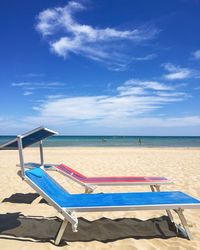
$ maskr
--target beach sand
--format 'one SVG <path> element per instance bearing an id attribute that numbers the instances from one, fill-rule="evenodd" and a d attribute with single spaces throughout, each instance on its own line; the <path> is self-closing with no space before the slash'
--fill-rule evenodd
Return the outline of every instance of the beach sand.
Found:
<path id="1" fill-rule="evenodd" d="M 189 210 L 185 211 L 185 215 L 188 221 L 193 237 L 192 241 L 179 237 L 171 237 L 167 239 L 155 235 L 152 228 L 149 229 L 144 226 L 149 225 L 146 220 L 156 218 L 162 222 L 163 215 L 165 215 L 165 211 L 145 211 L 111 212 L 81 213 L 77 216 L 86 218 L 81 220 L 81 227 L 80 232 L 76 235 L 69 233 L 69 245 L 64 244 L 59 248 L 55 246 L 48 240 L 48 236 L 59 224 L 58 219 L 44 220 L 33 216 L 60 217 L 57 211 L 52 207 L 44 203 L 26 183 L 21 180 L 17 174 L 18 169 L 15 165 L 19 162 L 17 151 L 0 151 L 0 168 L 1 172 L 0 191 L 0 250 L 11 249 L 19 250 L 28 249 L 41 249 L 45 250 L 50 249 L 103 249 L 118 249 L 122 250 L 137 249 L 147 250 L 160 249 L 200 249 L 200 210 Z M 162 186 L 161 190 L 180 190 L 189 194 L 195 197 L 200 197 L 200 149 L 195 148 L 45 148 L 45 163 L 64 163 L 76 169 L 84 174 L 92 176 L 136 175 L 164 176 L 173 180 L 175 184 L 171 185 Z M 122 192 L 149 191 L 149 186 L 116 186 L 114 187 L 98 187 L 94 192 Z M 69 180 L 61 174 L 50 172 L 59 182 L 73 193 L 77 193 L 84 192 L 83 188 Z M 25 162 L 39 162 L 39 153 L 37 148 L 30 148 L 25 150 Z M 130 223 L 139 223 L 141 237 L 131 237 L 129 233 L 131 233 Z M 25 240 L 13 239 L 5 239 L 1 232 L 7 229 L 12 231 Z M 38 235 L 46 234 L 47 239 L 42 242 L 33 242 L 38 238 L 34 236 L 34 232 L 38 232 Z M 91 224 L 92 230 L 88 229 L 89 233 L 84 228 L 89 228 Z M 127 232 L 123 232 L 123 228 L 127 228 Z M 142 226 L 143 228 L 146 235 L 142 233 Z M 138 220 L 132 220 L 129 218 L 137 218 Z M 70 225 L 66 230 L 70 232 Z M 41 222 L 41 226 L 36 226 L 37 224 Z M 174 217 L 179 222 L 177 216 Z M 144 224 L 139 220 L 144 220 Z M 16 228 L 21 228 L 18 232 Z M 25 237 L 29 235 L 29 240 Z M 113 240 L 108 240 L 110 236 Z"/>

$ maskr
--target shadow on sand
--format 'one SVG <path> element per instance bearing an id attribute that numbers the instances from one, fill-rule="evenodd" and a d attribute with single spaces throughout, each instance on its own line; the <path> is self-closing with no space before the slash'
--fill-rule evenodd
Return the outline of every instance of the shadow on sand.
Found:
<path id="1" fill-rule="evenodd" d="M 41 195 L 37 194 L 38 193 L 25 193 L 27 194 L 21 193 L 16 193 L 14 194 L 9 197 L 2 200 L 2 203 L 6 202 L 13 203 L 19 203 L 30 204 Z M 44 203 L 48 204 L 42 197 L 39 203 Z"/>
<path id="2" fill-rule="evenodd" d="M 150 219 L 145 221 L 133 218 L 121 218 L 112 220 L 112 219 L 102 217 L 102 218 L 92 221 L 87 220 L 81 217 L 79 219 L 79 230 L 76 234 L 71 231 L 71 225 L 68 224 L 63 237 L 62 246 L 66 242 L 76 242 L 80 241 L 82 242 L 99 241 L 105 243 L 129 238 L 140 239 L 160 238 L 165 239 L 172 237 L 181 237 L 181 235 L 176 232 L 174 225 L 170 223 L 167 216 L 162 216 L 162 217 Z M 61 221 L 59 218 L 55 217 L 46 218 L 30 217 L 25 216 L 19 213 L 9 213 L 5 214 L 0 214 L 0 238 L 6 238 L 12 236 L 11 239 L 27 241 L 53 242 L 60 225 Z"/>

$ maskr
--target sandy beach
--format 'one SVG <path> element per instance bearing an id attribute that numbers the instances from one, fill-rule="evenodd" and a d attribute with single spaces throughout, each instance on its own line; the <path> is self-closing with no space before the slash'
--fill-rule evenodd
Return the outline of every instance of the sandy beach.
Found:
<path id="1" fill-rule="evenodd" d="M 64 163 L 89 176 L 136 175 L 164 176 L 172 179 L 175 184 L 171 185 L 162 186 L 162 190 L 180 190 L 200 199 L 200 148 L 45 148 L 45 163 Z M 0 250 L 11 249 L 19 250 L 26 249 L 58 249 L 57 247 L 52 244 L 48 238 L 43 242 L 34 239 L 34 231 L 40 232 L 42 228 L 38 227 L 33 228 L 29 222 L 40 221 L 44 221 L 43 225 L 50 229 L 53 225 L 58 226 L 58 219 L 60 216 L 56 210 L 43 202 L 27 184 L 21 180 L 17 174 L 19 168 L 15 167 L 18 161 L 18 151 L 0 151 L 0 167 L 1 171 L 0 194 L 1 207 L 0 218 L 1 223 L 0 238 Z M 83 213 L 78 214 L 78 217 L 83 217 L 81 227 L 86 227 L 91 225 L 94 231 L 89 230 L 89 235 L 85 232 L 80 233 L 74 238 L 71 232 L 68 242 L 68 245 L 64 244 L 59 249 L 126 249 L 146 249 L 150 250 L 157 249 L 200 249 L 200 210 L 186 210 L 185 215 L 189 224 L 193 237 L 192 241 L 179 237 L 161 237 L 148 235 L 141 237 L 132 237 L 122 230 L 125 228 L 126 219 L 134 218 L 145 221 L 149 219 L 161 218 L 165 215 L 165 211 L 101 212 L 87 214 Z M 94 192 L 114 192 L 149 191 L 149 186 L 116 186 L 114 187 L 98 187 Z M 79 193 L 84 192 L 83 188 L 69 180 L 60 174 L 51 172 L 52 176 L 72 193 Z M 25 150 L 25 162 L 39 162 L 38 148 L 30 148 Z M 17 228 L 18 226 L 26 228 L 26 232 L 22 230 L 15 233 L 22 239 L 6 239 L 9 237 L 2 235 L 2 231 L 6 229 Z M 106 239 L 107 235 L 100 228 L 104 226 L 109 231 L 115 234 L 113 240 Z M 34 216 L 39 216 L 52 217 L 51 220 L 45 220 Z M 26 235 L 33 235 L 33 237 L 27 238 Z M 66 228 L 69 233 L 71 228 Z M 178 223 L 178 218 L 174 216 Z M 119 227 L 122 232 L 118 231 Z M 83 237 L 87 237 L 86 241 Z"/>

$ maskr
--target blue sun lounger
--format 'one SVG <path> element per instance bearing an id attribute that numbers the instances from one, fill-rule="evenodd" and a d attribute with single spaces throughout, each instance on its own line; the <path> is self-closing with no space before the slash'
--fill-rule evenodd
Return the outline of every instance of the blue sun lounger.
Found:
<path id="1" fill-rule="evenodd" d="M 186 220 L 183 214 L 183 209 L 191 209 L 200 208 L 200 200 L 194 198 L 182 192 L 177 191 L 161 192 L 148 192 L 126 193 L 108 193 L 86 194 L 70 194 L 64 189 L 41 168 L 37 168 L 26 170 L 25 173 L 24 180 L 46 200 L 51 205 L 65 217 L 61 225 L 55 240 L 55 244 L 58 246 L 63 235 L 68 222 L 70 222 L 72 226 L 72 231 L 77 232 L 78 222 L 75 212 L 86 212 L 109 211 L 120 211 L 143 210 L 174 210 L 178 215 L 182 224 L 183 228 L 181 228 L 175 224 L 184 234 L 188 239 L 192 239 Z M 172 215 L 169 220 L 174 223 Z"/>
<path id="2" fill-rule="evenodd" d="M 175 224 L 177 229 L 181 230 L 188 239 L 192 238 L 185 218 L 183 214 L 183 209 L 193 209 L 200 208 L 200 200 L 194 198 L 184 193 L 178 191 L 164 192 L 150 192 L 128 193 L 81 194 L 70 194 L 51 177 L 48 174 L 43 168 L 42 140 L 54 134 L 54 131 L 44 128 L 38 128 L 0 146 L 0 150 L 18 149 L 19 151 L 20 164 L 21 168 L 21 178 L 24 180 L 64 217 L 63 221 L 60 227 L 55 240 L 55 244 L 58 246 L 68 223 L 71 223 L 73 231 L 77 231 L 78 221 L 75 212 L 85 212 L 108 211 L 120 211 L 143 210 L 167 210 L 167 213 L 171 222 Z M 41 167 L 31 169 L 27 169 L 24 163 L 23 152 L 23 148 L 40 141 L 41 163 Z M 178 215 L 183 227 L 176 225 L 172 216 L 171 210 L 174 210 Z"/>

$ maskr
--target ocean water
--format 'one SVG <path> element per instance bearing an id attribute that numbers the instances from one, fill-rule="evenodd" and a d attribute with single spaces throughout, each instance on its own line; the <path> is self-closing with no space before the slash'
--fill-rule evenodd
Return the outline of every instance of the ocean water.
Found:
<path id="1" fill-rule="evenodd" d="M 178 136 L 179 137 L 173 136 L 54 136 L 44 140 L 44 146 L 49 147 L 94 147 L 92 146 L 99 147 L 200 147 L 200 136 L 191 136 L 186 137 Z M 13 136 L 0 136 L 0 145 L 10 140 L 16 138 Z"/>

